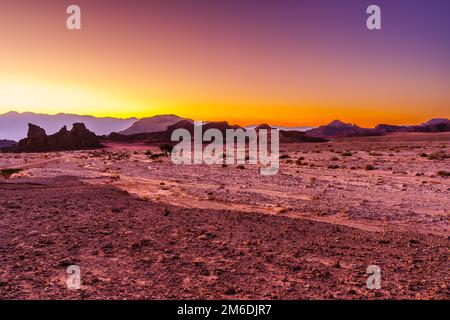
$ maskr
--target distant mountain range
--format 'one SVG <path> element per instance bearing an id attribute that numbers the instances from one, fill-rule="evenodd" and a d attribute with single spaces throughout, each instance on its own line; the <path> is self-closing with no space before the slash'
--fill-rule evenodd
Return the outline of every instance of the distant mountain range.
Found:
<path id="1" fill-rule="evenodd" d="M 193 121 L 188 119 L 185 119 L 168 126 L 166 130 L 162 131 L 144 132 L 130 135 L 126 135 L 119 133 L 113 133 L 103 139 L 108 140 L 125 142 L 144 141 L 151 143 L 170 143 L 172 134 L 177 129 L 185 129 L 191 133 L 191 137 L 193 138 L 195 125 Z M 292 143 L 297 142 L 301 143 L 306 142 L 325 142 L 329 140 L 322 138 L 308 136 L 305 132 L 297 131 L 293 131 L 279 130 L 280 143 Z M 226 135 L 226 130 L 229 129 L 256 130 L 257 132 L 262 129 L 271 129 L 270 125 L 264 124 L 250 129 L 241 127 L 236 125 L 230 125 L 227 121 L 221 122 L 205 122 L 202 127 L 202 131 L 204 132 L 209 129 L 216 129 L 222 132 L 224 138 Z"/>
<path id="2" fill-rule="evenodd" d="M 307 134 L 314 137 L 334 138 L 341 137 L 379 136 L 395 132 L 450 132 L 450 120 L 443 118 L 436 118 L 419 125 L 407 126 L 402 126 L 383 124 L 378 125 L 374 128 L 363 128 L 353 124 L 347 123 L 337 120 L 335 120 L 328 124 L 317 128 L 306 131 Z"/>
<path id="3" fill-rule="evenodd" d="M 47 115 L 28 112 L 20 113 L 14 111 L 0 115 L 0 139 L 13 140 L 18 141 L 26 136 L 28 124 L 32 123 L 41 127 L 50 134 L 57 132 L 62 126 L 69 126 L 74 123 L 84 123 L 87 128 L 99 136 L 107 136 L 113 140 L 128 141 L 151 138 L 158 140 L 170 133 L 177 126 L 189 128 L 193 127 L 193 120 L 184 118 L 174 115 L 159 115 L 142 119 L 132 118 L 125 119 L 109 118 L 101 118 L 68 114 Z M 377 136 L 397 132 L 443 132 L 450 131 L 450 119 L 436 118 L 419 125 L 402 126 L 385 124 L 380 124 L 373 128 L 364 128 L 357 125 L 336 120 L 328 124 L 316 128 L 312 127 L 295 127 L 273 126 L 269 127 L 280 129 L 280 141 L 304 141 L 310 138 L 319 138 L 330 139 L 340 137 L 365 136 Z M 230 126 L 226 121 L 221 122 L 204 122 L 204 131 L 209 127 L 222 129 L 231 128 L 239 128 L 239 126 Z M 242 129 L 254 129 L 262 125 L 252 125 Z M 5 141 L 0 144 L 11 144 L 15 141 Z"/>
<path id="4" fill-rule="evenodd" d="M 72 114 L 65 114 L 61 113 L 56 115 L 39 114 L 28 112 L 21 113 L 15 112 L 10 112 L 0 115 L 0 139 L 5 139 L 17 141 L 27 136 L 28 123 L 32 123 L 41 127 L 48 133 L 55 133 L 63 126 L 70 126 L 74 123 L 83 123 L 92 131 L 98 135 L 103 135 L 127 129 L 137 121 L 137 118 L 122 119 L 106 117 L 105 118 L 101 118 L 90 116 L 84 116 Z"/>
<path id="5" fill-rule="evenodd" d="M 271 128 L 287 131 L 300 131 L 304 132 L 315 128 L 317 127 L 311 126 L 287 126 L 271 125 Z M 254 129 L 261 125 L 248 125 L 250 126 L 245 126 L 246 129 Z"/>
<path id="6" fill-rule="evenodd" d="M 327 137 L 331 138 L 336 137 L 362 136 L 369 136 L 382 135 L 382 133 L 374 129 L 370 129 L 362 128 L 354 124 L 346 123 L 339 120 L 335 120 L 328 124 L 314 129 L 308 130 L 305 132 L 309 135 L 317 137 Z"/>
<path id="7" fill-rule="evenodd" d="M 3 139 L 4 140 L 0 140 L 0 148 L 9 147 L 13 146 L 17 144 L 15 141 L 11 140 L 7 140 Z"/>

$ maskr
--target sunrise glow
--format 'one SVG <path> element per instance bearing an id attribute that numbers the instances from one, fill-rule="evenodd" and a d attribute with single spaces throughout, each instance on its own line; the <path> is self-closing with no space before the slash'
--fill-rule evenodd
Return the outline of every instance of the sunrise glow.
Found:
<path id="1" fill-rule="evenodd" d="M 449 2 L 436 1 L 437 8 L 411 4 L 409 11 L 391 1 L 381 1 L 385 13 L 382 30 L 373 32 L 366 30 L 364 5 L 359 1 L 348 1 L 338 6 L 333 2 L 318 6 L 315 2 L 231 1 L 221 4 L 202 1 L 189 6 L 183 1 L 154 2 L 132 1 L 132 6 L 122 1 L 77 1 L 83 12 L 83 30 L 70 31 L 65 28 L 65 2 L 48 1 L 8 1 L 0 12 L 0 32 L 2 43 L 0 54 L 0 114 L 13 110 L 55 114 L 59 112 L 119 117 L 143 117 L 167 113 L 204 120 L 226 120 L 239 124 L 266 122 L 284 125 L 318 125 L 336 118 L 369 126 L 384 122 L 399 124 L 415 123 L 437 116 L 450 117 L 450 94 L 448 88 L 450 70 L 448 37 L 449 23 L 444 13 Z M 441 13 L 428 20 L 426 10 Z M 407 22 L 415 19 L 424 23 L 412 25 Z"/>

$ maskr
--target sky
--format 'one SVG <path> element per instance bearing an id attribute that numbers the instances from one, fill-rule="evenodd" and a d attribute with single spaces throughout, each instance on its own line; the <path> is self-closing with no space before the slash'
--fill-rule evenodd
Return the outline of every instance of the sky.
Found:
<path id="1" fill-rule="evenodd" d="M 416 124 L 434 117 L 450 117 L 450 1 L 446 0 L 270 0 L 108 0 L 2 0 L 0 6 L 0 113 L 11 111 L 29 111 L 48 114 L 69 113 L 119 117 L 144 117 L 168 113 L 206 121 L 225 120 L 235 124 L 246 125 L 264 122 L 281 125 L 320 125 L 336 119 L 371 127 L 379 123 Z M 381 8 L 382 30 L 368 30 L 366 26 L 366 7 L 375 3 Z M 66 7 L 75 3 L 81 7 L 82 30 L 66 29 Z"/>

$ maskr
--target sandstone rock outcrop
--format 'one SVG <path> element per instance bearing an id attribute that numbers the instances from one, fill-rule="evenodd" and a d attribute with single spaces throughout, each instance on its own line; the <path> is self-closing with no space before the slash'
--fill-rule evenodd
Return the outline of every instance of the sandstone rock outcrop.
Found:
<path id="1" fill-rule="evenodd" d="M 96 135 L 93 132 L 89 131 L 83 123 L 75 123 L 70 131 L 65 126 L 57 133 L 50 135 L 46 134 L 45 130 L 33 124 L 29 124 L 27 138 L 20 140 L 17 146 L 10 148 L 4 151 L 17 152 L 41 152 L 54 151 L 77 150 L 90 149 L 103 147 Z"/>

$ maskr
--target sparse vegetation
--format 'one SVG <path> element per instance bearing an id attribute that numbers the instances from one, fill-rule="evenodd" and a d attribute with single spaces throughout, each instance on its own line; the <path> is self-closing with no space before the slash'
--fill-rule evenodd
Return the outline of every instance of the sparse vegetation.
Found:
<path id="1" fill-rule="evenodd" d="M 343 151 L 342 156 L 347 157 L 349 157 L 353 155 L 351 152 L 344 152 Z"/>
<path id="2" fill-rule="evenodd" d="M 291 157 L 287 154 L 284 154 L 280 156 L 279 159 L 288 159 Z"/>
<path id="3" fill-rule="evenodd" d="M 378 152 L 369 152 L 369 155 L 372 156 L 383 156 L 383 154 Z"/>
<path id="4" fill-rule="evenodd" d="M 117 152 L 119 153 L 114 153 L 112 154 L 112 158 L 115 160 L 128 160 L 130 158 L 130 154 L 127 152 Z"/>
<path id="5" fill-rule="evenodd" d="M 428 155 L 428 159 L 433 160 L 439 160 L 443 159 L 450 158 L 450 155 L 442 151 L 436 151 L 438 152 L 434 152 Z"/>
<path id="6" fill-rule="evenodd" d="M 11 168 L 7 169 L 2 169 L 1 171 L 1 175 L 6 179 L 8 179 L 14 174 L 21 172 L 24 169 L 16 168 Z"/>
<path id="7" fill-rule="evenodd" d="M 438 175 L 442 177 L 448 177 L 450 176 L 450 172 L 448 171 L 440 170 L 442 171 L 438 171 L 437 174 Z"/>
<path id="8" fill-rule="evenodd" d="M 375 166 L 371 165 L 372 164 L 367 164 L 364 169 L 368 171 L 375 170 L 376 169 Z"/>
<path id="9" fill-rule="evenodd" d="M 420 153 L 419 156 L 424 158 L 428 157 L 428 154 L 423 152 L 424 153 Z"/>
<path id="10" fill-rule="evenodd" d="M 155 160 L 161 157 L 166 156 L 165 154 L 161 153 L 157 154 L 153 154 L 148 157 L 152 160 Z"/>
<path id="11" fill-rule="evenodd" d="M 333 157 L 329 160 L 334 161 L 338 161 L 339 159 L 340 158 L 333 156 L 335 157 Z"/>
<path id="12" fill-rule="evenodd" d="M 169 144 L 162 144 L 164 145 L 160 145 L 159 147 L 164 156 L 166 156 L 166 157 L 170 155 L 171 154 L 173 150 L 173 146 Z"/>

